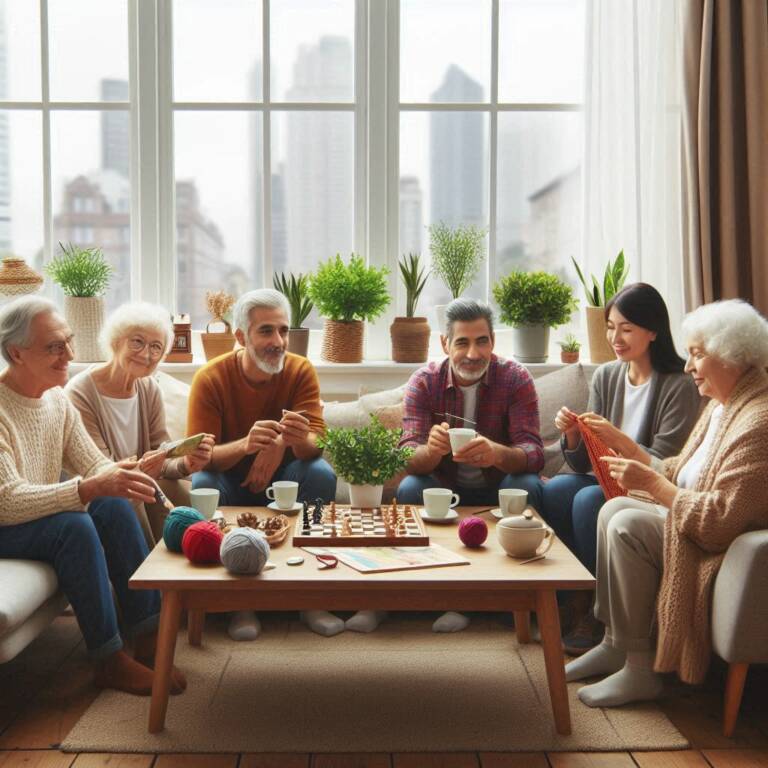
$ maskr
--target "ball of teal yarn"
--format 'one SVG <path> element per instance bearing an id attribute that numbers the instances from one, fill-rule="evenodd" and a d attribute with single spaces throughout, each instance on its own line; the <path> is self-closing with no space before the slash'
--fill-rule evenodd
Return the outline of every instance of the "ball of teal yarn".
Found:
<path id="1" fill-rule="evenodd" d="M 194 508 L 185 506 L 179 506 L 170 511 L 166 519 L 163 528 L 163 539 L 168 550 L 180 553 L 182 552 L 182 538 L 187 528 L 193 524 L 206 519 L 203 515 Z"/>
<path id="2" fill-rule="evenodd" d="M 270 551 L 269 543 L 263 534 L 251 528 L 236 528 L 226 535 L 222 542 L 220 549 L 220 558 L 222 563 L 231 574 L 257 574 L 263 569 L 269 557 Z"/>

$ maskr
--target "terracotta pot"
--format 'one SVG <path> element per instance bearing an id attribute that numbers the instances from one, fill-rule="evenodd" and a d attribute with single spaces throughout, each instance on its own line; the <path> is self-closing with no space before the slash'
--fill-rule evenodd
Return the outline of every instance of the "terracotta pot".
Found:
<path id="1" fill-rule="evenodd" d="M 604 314 L 604 307 L 597 307 L 587 306 L 586 312 L 590 354 L 590 362 L 599 364 L 612 361 L 616 359 L 616 355 L 608 342 L 606 334 L 607 329 Z"/>
<path id="2" fill-rule="evenodd" d="M 430 337 L 430 327 L 425 317 L 396 317 L 390 327 L 390 333 L 392 345 L 392 361 L 399 363 L 412 363 L 427 362 Z"/>
<path id="3" fill-rule="evenodd" d="M 578 363 L 580 354 L 579 351 L 566 351 L 561 349 L 561 362 L 564 364 L 569 364 Z"/>
<path id="4" fill-rule="evenodd" d="M 231 331 L 229 323 L 223 320 L 214 320 L 206 326 L 206 331 L 200 334 L 206 360 L 210 360 L 232 351 L 236 340 L 234 335 Z M 225 326 L 225 331 L 216 333 L 209 332 L 210 325 L 214 322 L 223 322 Z"/>
<path id="5" fill-rule="evenodd" d="M 324 319 L 324 331 L 321 352 L 321 356 L 324 361 L 338 363 L 362 363 L 363 351 L 364 325 L 363 321 L 341 321 Z"/>
<path id="6" fill-rule="evenodd" d="M 64 295 L 64 315 L 74 335 L 74 361 L 79 362 L 96 362 L 106 360 L 100 348 L 98 341 L 99 334 L 104 323 L 105 312 L 104 301 L 102 297 L 75 297 Z"/>
<path id="7" fill-rule="evenodd" d="M 302 356 L 307 357 L 309 338 L 309 328 L 292 328 L 289 330 L 288 343 L 288 352 Z"/>

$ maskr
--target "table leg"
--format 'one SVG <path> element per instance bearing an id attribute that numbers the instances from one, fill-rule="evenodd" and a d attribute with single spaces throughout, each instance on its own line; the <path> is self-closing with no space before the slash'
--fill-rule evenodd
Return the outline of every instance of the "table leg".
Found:
<path id="1" fill-rule="evenodd" d="M 158 733 L 164 729 L 169 694 L 171 673 L 181 612 L 181 605 L 179 593 L 175 591 L 164 591 L 162 597 L 162 602 L 156 652 L 149 720 L 149 733 Z"/>
<path id="2" fill-rule="evenodd" d="M 565 675 L 559 616 L 555 590 L 541 590 L 537 592 L 536 608 L 552 708 L 557 732 L 562 735 L 569 735 L 571 731 L 570 713 Z"/>
<path id="3" fill-rule="evenodd" d="M 523 644 L 530 643 L 530 611 L 514 611 L 514 615 L 515 629 L 518 643 Z"/>
<path id="4" fill-rule="evenodd" d="M 205 612 L 200 610 L 190 610 L 188 613 L 188 641 L 191 646 L 200 646 L 205 622 Z"/>

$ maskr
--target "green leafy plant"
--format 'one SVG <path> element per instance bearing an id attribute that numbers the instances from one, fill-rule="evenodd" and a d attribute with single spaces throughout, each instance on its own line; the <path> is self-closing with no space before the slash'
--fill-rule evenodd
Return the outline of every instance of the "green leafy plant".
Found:
<path id="1" fill-rule="evenodd" d="M 581 344 L 572 333 L 568 333 L 562 341 L 557 342 L 561 348 L 565 352 L 577 352 L 580 350 Z"/>
<path id="2" fill-rule="evenodd" d="M 310 281 L 309 294 L 323 317 L 336 321 L 372 320 L 381 315 L 389 304 L 390 300 L 386 277 L 389 271 L 386 267 L 378 268 L 366 266 L 363 258 L 355 254 L 351 254 L 349 263 L 345 264 L 337 253 L 336 257 L 320 264 Z"/>
<path id="3" fill-rule="evenodd" d="M 414 451 L 412 447 L 398 447 L 403 430 L 386 428 L 374 413 L 372 414 L 370 424 L 360 428 L 328 428 L 324 436 L 318 439 L 318 445 L 328 453 L 337 475 L 353 485 L 381 485 L 405 468 Z"/>
<path id="4" fill-rule="evenodd" d="M 399 261 L 399 267 L 402 279 L 406 289 L 406 317 L 414 317 L 420 295 L 424 288 L 429 272 L 425 267 L 421 267 L 420 262 L 420 254 L 410 253 Z"/>
<path id="5" fill-rule="evenodd" d="M 94 297 L 103 295 L 107 290 L 114 268 L 107 262 L 101 249 L 96 247 L 84 249 L 70 243 L 66 245 L 59 243 L 61 254 L 55 257 L 44 267 L 45 271 L 62 289 L 65 295 L 76 297 Z"/>
<path id="6" fill-rule="evenodd" d="M 514 271 L 493 285 L 494 297 L 500 308 L 500 315 L 503 322 L 510 326 L 541 325 L 555 327 L 566 323 L 577 306 L 571 286 L 552 274 L 543 271 L 533 272 Z"/>
<path id="7" fill-rule="evenodd" d="M 606 266 L 602 283 L 602 289 L 595 276 L 591 274 L 592 285 L 588 286 L 581 269 L 575 259 L 571 257 L 579 278 L 583 286 L 590 306 L 599 307 L 604 307 L 617 292 L 621 291 L 629 271 L 622 248 L 613 263 L 609 260 Z"/>
<path id="8" fill-rule="evenodd" d="M 428 227 L 430 238 L 430 248 L 432 255 L 432 273 L 442 280 L 449 289 L 454 299 L 460 297 L 471 284 L 478 272 L 485 257 L 485 229 L 472 226 L 459 226 L 453 229 L 441 221 Z"/>
<path id="9" fill-rule="evenodd" d="M 287 276 L 283 273 L 274 273 L 273 278 L 273 287 L 283 294 L 289 302 L 291 316 L 290 326 L 295 329 L 302 328 L 304 322 L 312 310 L 314 305 L 309 296 L 309 290 L 310 276 L 299 273 L 297 277 L 291 273 Z"/>

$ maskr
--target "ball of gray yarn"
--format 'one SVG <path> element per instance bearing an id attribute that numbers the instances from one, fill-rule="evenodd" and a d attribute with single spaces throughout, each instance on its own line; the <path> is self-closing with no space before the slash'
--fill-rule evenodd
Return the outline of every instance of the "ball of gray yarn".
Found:
<path id="1" fill-rule="evenodd" d="M 220 549 L 220 557 L 222 563 L 231 574 L 256 574 L 262 571 L 269 557 L 270 551 L 269 543 L 263 534 L 253 529 L 247 527 L 234 529 L 224 537 Z"/>

